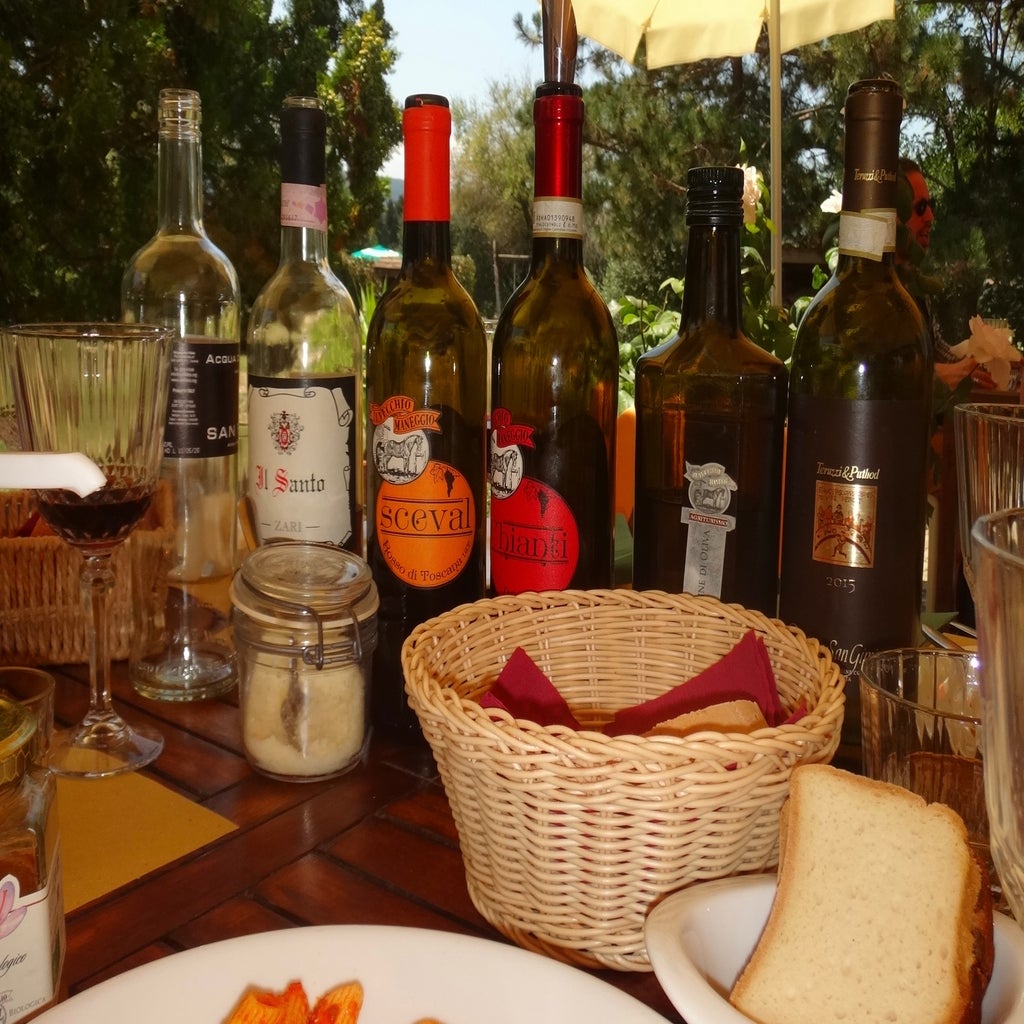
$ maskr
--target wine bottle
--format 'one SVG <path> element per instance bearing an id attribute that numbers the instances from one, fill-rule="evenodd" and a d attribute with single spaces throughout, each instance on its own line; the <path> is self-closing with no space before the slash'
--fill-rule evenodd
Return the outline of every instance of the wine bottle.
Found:
<path id="1" fill-rule="evenodd" d="M 787 374 L 783 363 L 742 334 L 740 275 L 740 239 L 744 177 L 739 167 L 696 167 L 688 172 L 687 211 L 688 245 L 680 329 L 674 337 L 639 358 L 636 370 L 636 473 L 634 513 L 634 588 L 709 595 L 772 615 L 776 614 Z"/>
<path id="2" fill-rule="evenodd" d="M 493 340 L 491 428 L 489 446 L 489 476 L 491 491 L 490 571 L 492 588 L 498 595 L 533 590 L 606 587 L 611 585 L 614 535 L 614 468 L 619 347 L 610 313 L 585 271 L 583 260 L 582 187 L 582 130 L 584 111 L 581 88 L 573 84 L 546 82 L 537 89 L 534 107 L 536 149 L 532 255 L 528 274 L 502 310 Z"/>
<path id="3" fill-rule="evenodd" d="M 231 635 L 229 586 L 236 559 L 237 448 L 240 305 L 238 277 L 227 257 L 207 236 L 202 217 L 201 96 L 191 90 L 163 89 L 158 103 L 158 227 L 155 235 L 131 258 L 121 281 L 122 316 L 127 321 L 155 323 L 176 329 L 161 474 L 171 487 L 175 527 L 175 540 L 155 578 L 147 571 L 133 572 L 134 626 L 128 669 L 134 688 L 150 698 L 173 700 L 210 698 L 234 686 L 236 671 Z"/>
<path id="4" fill-rule="evenodd" d="M 399 276 L 376 306 L 367 334 L 366 380 L 369 421 L 367 428 L 367 557 L 379 592 L 378 641 L 373 667 L 372 710 L 375 727 L 392 733 L 416 735 L 419 725 L 405 698 L 400 649 L 410 630 L 425 619 L 485 593 L 485 477 L 487 344 L 482 322 L 473 301 L 454 275 L 451 261 L 449 144 L 452 118 L 445 97 L 415 94 L 406 100 L 403 121 L 405 180 L 402 266 Z"/>
<path id="5" fill-rule="evenodd" d="M 856 672 L 864 652 L 889 647 L 918 645 L 919 639 L 932 369 L 926 330 L 919 311 L 897 276 L 894 264 L 898 145 L 904 100 L 897 84 L 889 80 L 864 80 L 850 86 L 845 105 L 844 179 L 837 270 L 811 302 L 799 327 L 791 368 L 779 616 L 825 644 L 847 677 L 843 744 L 855 749 L 860 743 L 859 691 Z"/>
<path id="6" fill-rule="evenodd" d="M 329 266 L 328 252 L 325 156 L 326 120 L 320 101 L 311 97 L 287 97 L 281 113 L 281 221 L 279 266 L 254 300 L 247 332 L 248 470 L 247 485 L 258 543 L 281 538 L 329 543 L 362 554 L 362 458 L 361 331 L 353 299 Z"/>

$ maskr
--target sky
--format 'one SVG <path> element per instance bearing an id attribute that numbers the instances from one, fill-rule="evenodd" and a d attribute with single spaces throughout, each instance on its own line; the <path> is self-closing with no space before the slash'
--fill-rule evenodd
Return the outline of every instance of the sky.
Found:
<path id="1" fill-rule="evenodd" d="M 384 0 L 385 17 L 394 29 L 392 44 L 400 55 L 387 81 L 392 95 L 401 107 L 408 95 L 418 92 L 428 92 L 446 96 L 450 100 L 487 99 L 489 82 L 502 82 L 509 79 L 539 82 L 543 76 L 543 59 L 541 49 L 519 41 L 513 22 L 516 13 L 522 13 L 527 22 L 540 7 L 536 0 L 443 0 L 440 4 L 425 0 Z M 397 178 L 404 177 L 404 155 L 399 145 L 382 169 L 382 175 Z"/>

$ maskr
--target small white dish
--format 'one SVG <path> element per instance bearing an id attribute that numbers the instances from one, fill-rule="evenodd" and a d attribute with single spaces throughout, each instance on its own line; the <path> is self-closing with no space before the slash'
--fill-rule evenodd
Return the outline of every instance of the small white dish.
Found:
<path id="1" fill-rule="evenodd" d="M 750 1019 L 729 1005 L 728 994 L 756 945 L 770 912 L 776 885 L 775 874 L 736 877 L 699 884 L 668 897 L 655 907 L 645 923 L 645 942 L 654 972 L 673 1005 L 689 1024 L 750 1024 Z M 999 913 L 994 915 L 995 957 L 993 974 L 982 1005 L 982 1024 L 1024 1024 L 1024 931 L 1011 919 Z"/>

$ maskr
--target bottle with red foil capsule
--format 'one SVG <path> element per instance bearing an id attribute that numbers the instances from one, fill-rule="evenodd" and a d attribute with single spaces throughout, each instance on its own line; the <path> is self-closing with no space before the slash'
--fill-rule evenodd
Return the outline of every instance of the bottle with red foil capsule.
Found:
<path id="1" fill-rule="evenodd" d="M 473 301 L 452 272 L 450 231 L 450 154 L 451 115 L 446 98 L 433 95 L 412 95 L 406 100 L 403 122 L 405 165 L 403 260 L 400 275 L 375 308 L 367 334 L 366 373 L 367 403 L 367 557 L 379 593 L 378 644 L 374 661 L 371 707 L 375 727 L 393 734 L 416 736 L 419 725 L 406 700 L 399 652 L 412 627 L 427 619 L 485 594 L 485 475 L 487 346 L 482 322 Z"/>
<path id="2" fill-rule="evenodd" d="M 489 475 L 491 490 L 490 572 L 492 590 L 498 594 L 554 589 L 610 587 L 613 567 L 615 426 L 617 409 L 618 347 L 611 315 L 583 268 L 582 213 L 582 90 L 576 85 L 548 82 L 538 87 L 534 109 L 536 147 L 532 261 L 529 274 L 504 307 L 493 341 L 491 433 L 489 443 Z"/>

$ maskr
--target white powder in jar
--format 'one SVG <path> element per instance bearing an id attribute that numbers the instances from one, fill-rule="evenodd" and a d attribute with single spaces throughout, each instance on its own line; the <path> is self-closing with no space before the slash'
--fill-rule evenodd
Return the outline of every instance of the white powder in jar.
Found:
<path id="1" fill-rule="evenodd" d="M 366 688 L 362 669 L 358 663 L 318 668 L 299 662 L 293 672 L 285 664 L 270 666 L 253 659 L 249 664 L 242 695 L 243 739 L 246 751 L 255 766 L 275 775 L 313 778 L 337 773 L 357 758 L 364 744 L 366 717 Z"/>

